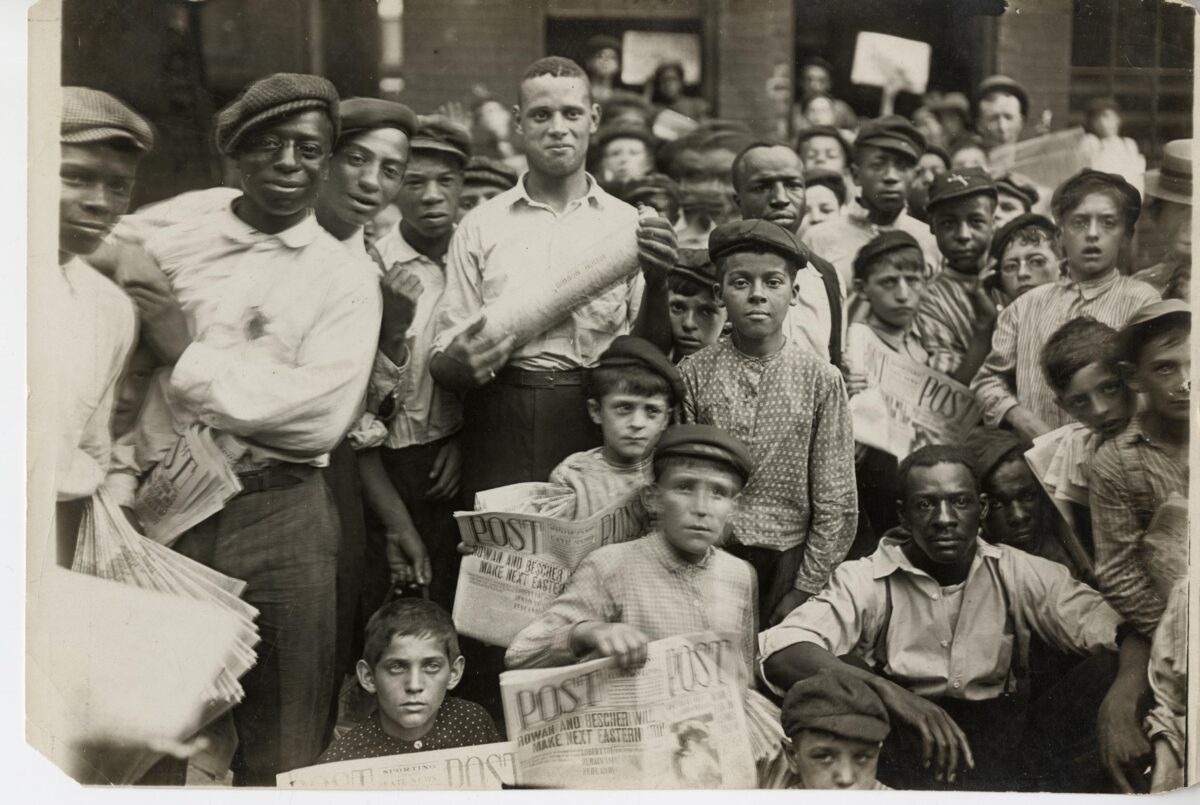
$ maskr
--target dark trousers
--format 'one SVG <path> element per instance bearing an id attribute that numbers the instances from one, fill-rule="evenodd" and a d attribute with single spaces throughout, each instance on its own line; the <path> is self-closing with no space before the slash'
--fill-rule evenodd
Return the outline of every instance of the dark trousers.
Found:
<path id="1" fill-rule="evenodd" d="M 317 468 L 291 465 L 286 471 L 300 481 L 296 485 L 237 496 L 220 512 L 184 534 L 175 544 L 175 550 L 223 573 L 248 582 L 243 598 L 260 611 L 257 621 L 260 637 L 255 666 L 241 680 L 246 699 L 232 711 L 240 743 L 232 764 L 236 785 L 274 786 L 277 773 L 312 764 L 320 752 L 332 695 L 335 653 L 338 517 L 332 494 Z"/>
<path id="2" fill-rule="evenodd" d="M 335 688 L 339 688 L 340 676 L 353 671 L 361 650 L 361 637 L 357 634 L 360 594 L 366 562 L 366 531 L 362 488 L 356 454 L 349 442 L 345 440 L 330 453 L 330 464 L 322 471 L 336 506 L 339 528 L 337 559 L 336 647 Z"/>
<path id="3" fill-rule="evenodd" d="M 758 602 L 759 624 L 764 628 L 779 601 L 792 589 L 803 553 L 804 543 L 786 551 L 778 551 L 756 546 L 746 546 L 731 540 L 724 545 L 726 551 L 748 562 L 754 568 L 758 582 Z"/>

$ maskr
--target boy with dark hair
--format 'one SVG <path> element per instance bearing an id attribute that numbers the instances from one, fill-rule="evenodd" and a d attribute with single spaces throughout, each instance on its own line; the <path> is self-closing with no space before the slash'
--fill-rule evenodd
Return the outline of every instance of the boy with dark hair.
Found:
<path id="1" fill-rule="evenodd" d="M 634 336 L 619 336 L 603 354 L 589 374 L 587 390 L 588 417 L 603 431 L 603 446 L 568 456 L 550 473 L 549 482 L 571 487 L 575 493 L 574 519 L 585 519 L 650 481 L 650 457 L 683 394 L 682 380 L 674 365 L 650 342 Z"/>
<path id="2" fill-rule="evenodd" d="M 727 310 L 733 333 L 680 362 L 686 390 L 683 420 L 720 427 L 748 444 L 757 465 L 744 490 L 741 508 L 734 517 L 730 552 L 748 560 L 759 574 L 760 609 L 772 623 L 821 588 L 837 563 L 843 559 L 854 536 L 857 513 L 853 474 L 853 440 L 842 377 L 834 367 L 785 336 L 785 315 L 797 296 L 793 277 L 807 254 L 793 233 L 771 222 L 751 219 L 724 224 L 712 233 L 709 250 L 720 278 L 719 295 Z"/>
<path id="3" fill-rule="evenodd" d="M 1066 277 L 1026 292 L 999 315 L 992 341 L 991 350 L 971 385 L 983 408 L 984 423 L 994 427 L 1006 422 L 1028 445 L 1038 436 L 1067 423 L 1069 417 L 1059 406 L 1042 373 L 1039 358 L 1041 349 L 1051 335 L 1068 320 L 1086 315 L 1115 328 L 1121 327 L 1136 310 L 1159 299 L 1153 287 L 1120 274 L 1118 260 L 1131 235 L 1140 210 L 1140 193 L 1119 176 L 1085 169 L 1063 183 L 1055 192 L 1052 203 L 1060 243 L 1066 259 Z"/>
<path id="4" fill-rule="evenodd" d="M 671 329 L 671 349 L 669 357 L 675 363 L 707 346 L 714 344 L 722 333 L 726 318 L 725 310 L 713 293 L 717 283 L 716 268 L 709 259 L 707 249 L 680 249 L 676 266 L 667 273 L 667 311 Z"/>
<path id="5" fill-rule="evenodd" d="M 1147 543 L 1164 508 L 1187 498 L 1190 397 L 1190 309 L 1180 300 L 1164 300 L 1136 311 L 1119 335 L 1122 367 L 1131 388 L 1145 397 L 1145 411 L 1134 415 L 1126 429 L 1099 448 L 1092 466 L 1090 497 L 1099 586 L 1109 602 L 1146 636 L 1151 637 L 1166 604 L 1148 572 Z M 1186 568 L 1186 543 L 1177 547 L 1182 564 Z"/>
<path id="6" fill-rule="evenodd" d="M 819 168 L 831 170 L 844 175 L 849 171 L 852 160 L 852 151 L 839 130 L 831 126 L 813 126 L 802 130 L 797 135 L 794 147 L 803 160 L 806 169 Z"/>
<path id="7" fill-rule="evenodd" d="M 389 603 L 373 614 L 367 624 L 362 657 L 355 668 L 360 686 L 375 697 L 376 708 L 362 723 L 332 743 L 317 760 L 318 764 L 427 751 L 434 751 L 496 742 L 502 739 L 488 714 L 480 705 L 446 694 L 461 681 L 465 665 L 451 616 L 436 603 L 418 599 L 401 599 Z"/>
<path id="8" fill-rule="evenodd" d="M 505 162 L 482 156 L 472 156 L 464 171 L 463 189 L 458 201 L 458 219 L 460 220 L 465 213 L 484 202 L 515 186 L 518 179 L 518 173 Z"/>
<path id="9" fill-rule="evenodd" d="M 1072 418 L 1104 440 L 1113 438 L 1125 428 L 1136 410 L 1136 396 L 1121 374 L 1117 331 L 1087 316 L 1073 319 L 1054 332 L 1042 348 L 1040 362 L 1047 384 L 1055 395 L 1058 406 Z"/>
<path id="10" fill-rule="evenodd" d="M 846 203 L 847 197 L 846 179 L 844 173 L 824 168 L 806 168 L 803 174 L 806 188 L 805 201 L 805 212 L 798 231 L 801 235 L 811 227 L 840 215 L 842 209 Z"/>
<path id="11" fill-rule="evenodd" d="M 1026 213 L 1017 216 L 998 228 L 992 240 L 989 255 L 996 265 L 994 274 L 990 279 L 1002 305 L 1007 306 L 1029 290 L 1062 277 L 1062 259 L 1056 237 L 1056 229 L 1052 221 L 1038 214 Z"/>
<path id="12" fill-rule="evenodd" d="M 998 230 L 1019 215 L 1030 214 L 1040 195 L 1037 188 L 1024 176 L 1009 171 L 996 178 L 998 198 L 995 214 L 995 226 Z"/>

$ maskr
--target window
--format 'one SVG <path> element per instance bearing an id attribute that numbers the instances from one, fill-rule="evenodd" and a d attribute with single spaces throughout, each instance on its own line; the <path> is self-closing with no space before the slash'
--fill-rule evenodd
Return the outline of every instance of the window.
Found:
<path id="1" fill-rule="evenodd" d="M 393 97 L 399 95 L 405 86 L 401 74 L 403 64 L 403 30 L 402 21 L 404 6 L 403 0 L 378 0 L 377 11 L 379 19 L 380 41 L 380 61 L 383 74 L 380 81 L 380 92 L 385 97 Z"/>

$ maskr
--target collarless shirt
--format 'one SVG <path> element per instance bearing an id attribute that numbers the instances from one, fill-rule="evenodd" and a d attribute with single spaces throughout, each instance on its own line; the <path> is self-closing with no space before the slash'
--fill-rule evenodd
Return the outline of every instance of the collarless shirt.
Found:
<path id="1" fill-rule="evenodd" d="M 1081 316 L 1088 316 L 1119 331 L 1138 309 L 1160 299 L 1159 294 L 1149 285 L 1114 272 L 1107 276 L 1093 280 L 1076 281 L 1068 277 L 1035 288 L 1025 293 L 999 314 L 992 340 L 991 351 L 970 385 L 982 406 L 985 425 L 997 426 L 1011 409 L 1019 404 L 1028 409 L 1052 429 L 1068 424 L 1072 420 L 1056 403 L 1056 397 L 1046 382 L 1040 366 L 1040 352 L 1049 339 L 1064 323 Z"/>
<path id="2" fill-rule="evenodd" d="M 1116 651 L 1116 631 L 1121 619 L 1098 592 L 1075 580 L 1063 566 L 1004 545 L 993 545 L 976 538 L 976 552 L 963 587 L 961 609 L 953 626 L 951 607 L 937 581 L 911 563 L 903 549 L 908 534 L 894 528 L 871 556 L 839 565 L 826 589 L 793 611 L 780 624 L 759 634 L 760 659 L 800 642 L 814 643 L 836 656 L 851 654 L 878 668 L 917 695 L 974 700 L 992 699 L 1004 693 L 1015 658 L 1027 659 L 1030 634 L 1035 634 L 1065 652 L 1090 654 L 1104 649 Z M 778 694 L 784 692 L 767 682 Z"/>
<path id="3" fill-rule="evenodd" d="M 937 273 L 941 263 L 941 254 L 928 225 L 902 211 L 892 224 L 883 225 L 872 223 L 869 219 L 867 210 L 857 203 L 847 203 L 839 214 L 809 229 L 802 237 L 802 241 L 811 251 L 829 261 L 837 270 L 842 289 L 843 299 L 847 294 L 847 289 L 853 287 L 853 261 L 859 250 L 882 232 L 894 230 L 901 230 L 913 236 L 921 247 L 929 276 Z"/>
<path id="4" fill-rule="evenodd" d="M 714 425 L 742 440 L 749 448 L 754 464 L 731 524 L 738 543 L 781 551 L 805 544 L 795 588 L 812 593 L 820 590 L 850 547 L 855 532 L 858 513 L 854 474 L 854 446 L 847 400 L 840 371 L 788 340 L 780 351 L 763 359 L 749 356 L 737 349 L 728 335 L 681 361 L 678 367 L 685 383 L 684 421 Z"/>
<path id="5" fill-rule="evenodd" d="M 463 325 L 505 292 L 545 277 L 554 267 L 581 258 L 584 249 L 603 247 L 595 242 L 599 234 L 626 226 L 633 232 L 638 226 L 637 210 L 607 193 L 588 175 L 588 192 L 569 203 L 561 213 L 529 196 L 525 186 L 527 172 L 515 186 L 469 211 L 459 225 L 450 243 L 446 268 L 446 287 L 437 321 L 433 352 L 443 351 Z M 639 311 L 644 285 L 640 269 L 563 317 L 561 321 L 515 349 L 509 359 L 509 366 L 528 371 L 557 371 L 591 367 L 617 336 L 629 333 Z"/>
<path id="6" fill-rule="evenodd" d="M 317 764 L 457 748 L 499 742 L 501 738 L 486 710 L 476 703 L 447 695 L 437 713 L 431 730 L 423 737 L 410 741 L 391 736 L 383 728 L 378 708 L 342 738 L 334 741 L 317 760 Z"/>

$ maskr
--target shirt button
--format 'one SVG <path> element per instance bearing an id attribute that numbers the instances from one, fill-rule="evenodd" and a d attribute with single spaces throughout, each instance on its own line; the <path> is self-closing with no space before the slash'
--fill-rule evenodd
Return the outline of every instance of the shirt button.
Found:
<path id="1" fill-rule="evenodd" d="M 955 681 L 953 684 L 953 688 L 957 689 L 961 687 L 961 683 L 959 681 Z"/>
<path id="2" fill-rule="evenodd" d="M 423 748 L 423 742 L 420 740 L 418 740 L 413 743 L 414 748 L 419 749 Z M 957 683 L 955 685 L 957 688 Z"/>
<path id="3" fill-rule="evenodd" d="M 936 593 L 932 595 L 932 600 L 936 601 L 940 599 L 940 595 Z"/>
<path id="4" fill-rule="evenodd" d="M 943 648 L 948 647 L 949 643 L 949 641 L 945 640 L 941 640 L 940 644 Z"/>

